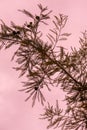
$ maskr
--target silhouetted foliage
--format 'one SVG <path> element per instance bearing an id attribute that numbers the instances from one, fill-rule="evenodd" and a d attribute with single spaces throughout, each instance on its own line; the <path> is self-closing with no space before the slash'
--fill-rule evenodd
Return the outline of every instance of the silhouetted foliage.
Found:
<path id="1" fill-rule="evenodd" d="M 46 20 L 50 19 L 50 13 L 53 11 L 48 11 L 48 7 L 43 7 L 40 3 L 38 6 L 40 10 L 40 14 L 38 15 L 34 15 L 29 12 L 30 11 L 22 10 L 18 10 L 23 13 L 29 17 L 29 22 L 25 22 L 22 26 L 17 25 L 13 22 L 11 22 L 11 27 L 9 27 L 1 20 L 0 45 L 0 49 L 4 48 L 7 49 L 14 45 L 18 47 L 16 51 L 12 57 L 12 60 L 16 59 L 18 66 L 13 68 L 17 71 L 21 71 L 19 77 L 26 76 L 28 80 L 23 82 L 23 87 L 20 91 L 24 91 L 29 95 L 26 99 L 26 101 L 32 97 L 33 103 L 32 101 L 32 106 L 34 106 L 36 99 L 43 105 L 46 100 L 43 93 L 43 89 L 47 87 L 47 88 L 50 92 L 52 86 L 60 86 L 60 87 L 65 93 L 66 94 L 65 99 L 67 107 L 65 111 L 60 108 L 59 109 L 58 100 L 56 102 L 56 107 L 51 106 L 49 102 L 47 107 L 45 107 L 45 111 L 44 112 L 41 116 L 42 119 L 47 119 L 49 123 L 48 128 L 52 127 L 56 128 L 57 127 L 61 127 L 61 130 L 86 130 L 87 128 L 87 32 L 82 33 L 82 38 L 79 39 L 80 47 L 78 50 L 75 48 L 71 48 L 71 52 L 70 53 L 65 50 L 67 49 L 62 46 L 58 46 L 58 42 L 62 40 L 67 40 L 68 36 L 72 35 L 69 33 L 65 33 L 62 31 L 64 28 L 66 24 L 68 18 L 66 15 L 60 14 L 58 15 L 60 16 L 54 16 L 53 24 L 54 26 L 47 35 L 49 41 L 45 42 L 42 38 L 43 32 L 40 28 L 40 23 L 47 25 Z"/>

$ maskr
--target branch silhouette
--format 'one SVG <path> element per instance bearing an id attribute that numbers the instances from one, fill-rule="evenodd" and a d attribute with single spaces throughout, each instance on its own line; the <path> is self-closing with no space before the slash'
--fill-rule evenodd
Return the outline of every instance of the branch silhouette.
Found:
<path id="1" fill-rule="evenodd" d="M 68 18 L 69 17 L 63 14 L 59 14 L 58 16 L 54 16 L 54 21 L 53 19 L 52 23 L 54 27 L 50 29 L 48 34 L 47 35 L 48 41 L 45 42 L 42 37 L 43 35 L 43 30 L 40 30 L 40 25 L 43 24 L 46 26 L 48 25 L 46 21 L 46 20 L 51 19 L 49 14 L 53 11 L 49 11 L 47 7 L 43 7 L 40 3 L 38 6 L 40 12 L 38 15 L 34 15 L 29 12 L 30 11 L 24 10 L 18 10 L 23 13 L 29 17 L 29 21 L 24 23 L 22 26 L 18 25 L 17 25 L 13 22 L 11 22 L 11 27 L 7 26 L 1 19 L 0 43 L 0 49 L 5 48 L 3 49 L 8 49 L 12 46 L 17 46 L 17 50 L 14 53 L 11 60 L 16 60 L 17 66 L 12 68 L 16 70 L 16 71 L 20 71 L 19 77 L 25 76 L 27 79 L 27 81 L 23 81 L 23 88 L 18 91 L 24 91 L 28 95 L 25 101 L 30 100 L 28 99 L 32 98 L 32 106 L 34 106 L 37 99 L 43 106 L 46 99 L 44 95 L 43 91 L 46 87 L 50 92 L 52 86 L 57 86 L 61 89 L 66 93 L 65 98 L 66 104 L 67 106 L 65 111 L 60 108 L 59 107 L 58 103 L 58 99 L 57 99 L 55 107 L 49 103 L 48 104 L 45 108 L 44 114 L 40 114 L 42 119 L 47 119 L 49 123 L 47 128 L 54 127 L 54 128 L 59 127 L 63 130 L 86 130 L 87 128 L 87 73 L 87 33 L 86 31 L 82 33 L 82 37 L 79 39 L 80 47 L 77 51 L 76 47 L 72 48 L 70 53 L 65 50 L 67 49 L 62 46 L 58 46 L 59 42 L 67 40 L 67 38 L 72 34 L 64 32 L 64 28 L 66 25 Z"/>

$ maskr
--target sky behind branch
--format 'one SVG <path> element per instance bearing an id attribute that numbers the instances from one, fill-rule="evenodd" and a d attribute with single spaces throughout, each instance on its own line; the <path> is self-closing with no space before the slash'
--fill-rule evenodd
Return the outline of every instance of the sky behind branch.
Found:
<path id="1" fill-rule="evenodd" d="M 12 67 L 14 66 L 14 62 L 10 62 L 11 56 L 14 52 L 13 48 L 11 49 L 6 51 L 2 50 L 0 53 L 0 130 L 46 130 L 46 125 L 47 125 L 46 121 L 42 121 L 38 119 L 40 114 L 43 112 L 42 106 L 41 105 L 37 103 L 33 109 L 31 107 L 31 101 L 26 102 L 28 103 L 23 102 L 27 95 L 23 93 L 18 92 L 18 89 L 20 89 L 22 84 L 20 83 L 22 79 L 18 79 L 18 73 L 13 70 Z M 0 19 L 1 19 L 6 23 L 10 25 L 10 21 L 13 21 L 18 24 L 22 24 L 27 20 L 28 22 L 28 18 L 23 14 L 19 12 L 18 13 L 18 9 L 25 9 L 30 11 L 35 14 L 38 13 L 38 9 L 37 4 L 41 3 L 44 6 L 48 6 L 48 9 L 53 10 L 52 14 L 54 15 L 58 15 L 60 13 L 64 13 L 62 14 L 68 15 L 68 21 L 65 29 L 67 33 L 68 32 L 73 34 L 70 37 L 67 42 L 62 42 L 61 44 L 70 50 L 70 46 L 74 46 L 78 47 L 79 45 L 79 36 L 81 36 L 81 32 L 85 32 L 83 31 L 87 29 L 87 0 L 13 0 L 15 1 L 9 0 L 0 0 Z M 63 93 L 57 92 L 60 90 L 53 89 L 53 90 L 52 94 L 48 92 L 48 93 L 45 94 L 49 102 L 50 100 L 52 104 L 56 102 L 54 101 L 58 98 L 61 101 Z M 46 35 L 46 28 L 42 27 L 43 31 Z M 64 107 L 65 103 L 59 103 Z M 55 93 L 55 99 L 54 97 L 53 99 L 54 95 Z M 51 26 L 50 22 L 49 25 Z M 49 129 L 52 130 L 54 129 Z"/>

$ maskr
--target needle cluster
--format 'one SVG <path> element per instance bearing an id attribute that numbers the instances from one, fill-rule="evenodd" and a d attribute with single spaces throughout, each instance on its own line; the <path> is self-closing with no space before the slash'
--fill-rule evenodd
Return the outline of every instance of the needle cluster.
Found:
<path id="1" fill-rule="evenodd" d="M 36 99 L 37 100 L 43 105 L 46 100 L 43 89 L 47 88 L 50 92 L 52 86 L 60 87 L 65 93 L 66 94 L 65 99 L 67 106 L 65 112 L 59 108 L 58 101 L 55 108 L 48 103 L 48 106 L 45 107 L 45 112 L 41 115 L 43 119 L 47 119 L 49 123 L 48 128 L 53 127 L 61 127 L 62 130 L 86 130 L 87 128 L 87 32 L 82 33 L 82 37 L 79 39 L 80 47 L 78 50 L 75 48 L 71 48 L 71 52 L 70 53 L 65 50 L 67 49 L 62 46 L 58 46 L 58 42 L 61 42 L 61 40 L 67 40 L 67 38 L 72 34 L 68 33 L 64 33 L 64 31 L 63 30 L 67 22 L 68 18 L 66 15 L 60 14 L 58 16 L 54 16 L 54 21 L 53 19 L 52 23 L 54 27 L 50 29 L 48 34 L 47 35 L 48 41 L 46 42 L 45 43 L 42 37 L 43 33 L 43 30 L 40 30 L 40 25 L 43 24 L 46 26 L 48 25 L 46 21 L 46 20 L 50 19 L 50 13 L 53 11 L 48 11 L 48 7 L 44 7 L 40 4 L 38 5 L 40 12 L 38 15 L 34 15 L 29 12 L 30 11 L 24 10 L 18 10 L 23 13 L 29 17 L 29 21 L 24 23 L 22 26 L 17 25 L 13 22 L 11 22 L 11 27 L 7 26 L 1 19 L 0 43 L 0 49 L 4 48 L 7 49 L 14 45 L 15 46 L 17 46 L 17 49 L 12 57 L 12 60 L 16 59 L 17 66 L 13 68 L 17 71 L 21 71 L 19 77 L 25 76 L 27 79 L 27 81 L 23 81 L 23 88 L 18 91 L 23 91 L 28 94 L 26 101 L 32 98 L 32 106 L 36 105 L 35 104 Z"/>

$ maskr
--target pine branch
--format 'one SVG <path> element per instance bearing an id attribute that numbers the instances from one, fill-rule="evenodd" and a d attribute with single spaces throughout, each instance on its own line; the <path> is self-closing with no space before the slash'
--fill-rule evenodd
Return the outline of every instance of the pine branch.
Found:
<path id="1" fill-rule="evenodd" d="M 61 40 L 67 40 L 67 38 L 72 34 L 63 32 L 63 30 L 67 22 L 68 18 L 66 15 L 60 14 L 58 15 L 60 16 L 54 16 L 54 18 L 53 22 L 54 28 L 50 29 L 50 33 L 47 34 L 48 40 L 46 43 L 42 38 L 43 33 L 42 30 L 40 32 L 40 24 L 42 23 L 46 25 L 47 25 L 46 20 L 50 19 L 50 16 L 49 16 L 52 11 L 48 11 L 48 7 L 43 7 L 40 3 L 38 6 L 40 10 L 40 11 L 39 15 L 33 15 L 33 14 L 26 10 L 18 10 L 28 16 L 30 21 L 26 22 L 21 26 L 17 25 L 13 22 L 11 22 L 11 27 L 7 26 L 1 19 L 2 25 L 1 23 L 0 42 L 0 49 L 4 48 L 7 49 L 14 45 L 18 47 L 13 56 L 12 55 L 12 60 L 16 59 L 17 67 L 13 67 L 16 71 L 20 71 L 20 73 L 19 77 L 25 76 L 27 79 L 27 81 L 23 82 L 23 87 L 20 91 L 24 91 L 28 95 L 25 101 L 26 101 L 31 98 L 32 98 L 32 106 L 34 106 L 37 99 L 43 106 L 46 99 L 44 95 L 43 89 L 47 88 L 50 92 L 52 86 L 60 86 L 60 87 L 63 91 L 67 93 L 64 100 L 66 101 L 67 107 L 63 115 L 63 111 L 59 108 L 57 101 L 55 108 L 48 103 L 48 105 L 49 106 L 45 107 L 45 112 L 46 113 L 42 114 L 43 118 L 48 120 L 49 123 L 48 128 L 53 127 L 60 127 L 64 130 L 73 130 L 87 129 L 87 74 L 87 31 L 81 34 L 84 36 L 79 39 L 80 47 L 78 50 L 75 48 L 71 48 L 71 52 L 69 53 L 68 54 L 62 46 L 58 46 L 58 42 L 61 42 Z"/>

